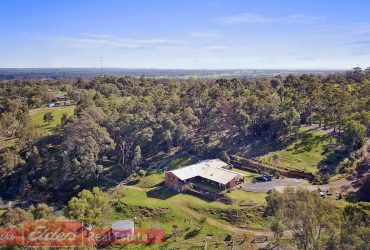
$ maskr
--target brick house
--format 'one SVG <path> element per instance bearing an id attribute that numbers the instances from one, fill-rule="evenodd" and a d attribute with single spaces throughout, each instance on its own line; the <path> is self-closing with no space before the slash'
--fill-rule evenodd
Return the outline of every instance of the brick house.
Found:
<path id="1" fill-rule="evenodd" d="M 165 185 L 169 188 L 175 190 L 179 192 L 183 192 L 191 188 L 194 183 L 203 183 L 207 185 L 210 185 L 220 190 L 223 190 L 235 187 L 238 183 L 243 182 L 245 175 L 226 169 L 225 168 L 228 164 L 218 159 L 214 159 L 210 160 L 205 160 L 195 164 L 171 171 L 166 172 L 165 177 Z"/>

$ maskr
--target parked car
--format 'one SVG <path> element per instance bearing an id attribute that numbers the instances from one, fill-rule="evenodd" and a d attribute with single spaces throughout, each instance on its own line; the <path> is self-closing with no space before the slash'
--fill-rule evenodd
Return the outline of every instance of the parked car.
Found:
<path id="1" fill-rule="evenodd" d="M 265 178 L 269 181 L 271 181 L 273 179 L 273 175 L 264 174 L 263 177 Z"/>
<path id="2" fill-rule="evenodd" d="M 273 177 L 273 175 L 263 174 L 263 175 L 256 177 L 254 181 L 257 182 L 264 182 L 271 181 Z"/>

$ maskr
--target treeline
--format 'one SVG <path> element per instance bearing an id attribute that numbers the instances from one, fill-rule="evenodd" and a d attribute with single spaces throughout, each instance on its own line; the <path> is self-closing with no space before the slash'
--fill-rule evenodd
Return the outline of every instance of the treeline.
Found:
<path id="1" fill-rule="evenodd" d="M 298 128 L 303 125 L 317 124 L 324 129 L 333 128 L 340 140 L 343 150 L 349 153 L 360 148 L 364 143 L 370 127 L 370 69 L 363 70 L 357 68 L 346 73 L 325 76 L 309 75 L 278 77 L 253 81 L 245 79 L 227 79 L 207 80 L 193 79 L 183 80 L 162 78 L 101 77 L 90 80 L 80 78 L 75 81 L 0 81 L 0 136 L 2 148 L 0 154 L 0 170 L 3 189 L 13 188 L 14 193 L 25 193 L 31 189 L 49 190 L 55 193 L 69 191 L 74 187 L 83 185 L 93 178 L 97 178 L 108 160 L 120 166 L 124 175 L 127 176 L 140 167 L 145 167 L 145 161 L 161 152 L 170 152 L 174 149 L 182 148 L 215 156 L 226 151 L 235 151 L 244 146 L 259 141 L 273 142 L 286 140 L 295 135 Z M 35 107 L 42 107 L 50 101 L 50 90 L 64 91 L 71 100 L 78 102 L 75 115 L 68 119 L 64 119 L 52 136 L 40 137 L 30 120 L 28 110 Z M 5 142 L 11 138 L 15 138 L 15 146 L 7 147 Z"/>

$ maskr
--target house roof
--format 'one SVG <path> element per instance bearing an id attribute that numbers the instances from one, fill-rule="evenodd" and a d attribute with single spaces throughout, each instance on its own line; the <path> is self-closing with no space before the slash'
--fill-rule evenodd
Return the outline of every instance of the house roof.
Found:
<path id="1" fill-rule="evenodd" d="M 218 159 L 213 159 L 209 160 L 205 160 L 195 164 L 175 170 L 169 171 L 176 176 L 181 180 L 186 180 L 198 176 L 223 184 L 226 184 L 236 177 L 243 177 L 244 175 L 236 172 L 225 169 L 222 167 L 226 167 L 228 164 Z"/>

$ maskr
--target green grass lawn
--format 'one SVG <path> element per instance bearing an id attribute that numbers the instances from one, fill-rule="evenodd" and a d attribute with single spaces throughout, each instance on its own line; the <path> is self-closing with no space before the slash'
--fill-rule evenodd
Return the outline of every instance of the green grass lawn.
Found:
<path id="1" fill-rule="evenodd" d="M 166 164 L 166 165 L 168 168 L 168 170 L 171 170 L 186 166 L 196 163 L 196 160 L 192 157 L 189 155 L 182 155 L 178 157 L 177 157 Z"/>
<path id="2" fill-rule="evenodd" d="M 157 172 L 148 173 L 146 176 L 142 177 L 138 177 L 139 181 L 140 181 L 136 186 L 143 188 L 151 188 L 157 185 L 158 185 L 164 181 L 164 173 L 162 173 L 159 171 Z"/>
<path id="3" fill-rule="evenodd" d="M 336 139 L 332 136 L 327 134 L 320 130 L 315 130 L 311 131 L 306 128 L 301 128 L 298 134 L 298 139 L 296 140 L 285 148 L 281 150 L 271 152 L 261 158 L 263 162 L 273 166 L 279 167 L 287 169 L 295 169 L 302 170 L 306 172 L 316 173 L 317 167 L 320 162 L 326 159 L 324 152 L 327 145 L 336 143 Z"/>
<path id="4" fill-rule="evenodd" d="M 128 188 L 123 188 L 124 200 L 125 203 L 132 206 L 145 206 L 153 208 L 174 208 L 174 205 L 179 205 L 187 207 L 191 206 L 192 207 L 200 208 L 209 207 L 226 208 L 231 206 L 229 206 L 219 202 L 210 202 L 206 201 L 194 196 L 176 192 L 163 187 L 163 188 L 157 190 L 151 189 L 147 189 L 139 190 Z"/>
<path id="5" fill-rule="evenodd" d="M 226 196 L 230 198 L 233 202 L 233 204 L 237 205 L 242 204 L 247 204 L 264 205 L 266 204 L 266 200 L 265 199 L 267 195 L 266 193 L 256 192 L 249 192 L 242 190 L 238 189 L 240 190 L 234 190 L 229 193 L 226 193 Z"/>
<path id="6" fill-rule="evenodd" d="M 40 128 L 40 132 L 43 134 L 51 134 L 53 129 L 58 125 L 61 123 L 61 119 L 63 114 L 65 113 L 69 116 L 73 115 L 74 114 L 75 106 L 65 106 L 67 107 L 62 106 L 64 107 L 44 108 L 40 108 L 32 110 L 30 110 L 30 113 L 31 119 L 34 125 Z M 54 121 L 50 122 L 50 124 L 45 123 L 43 120 L 44 114 L 48 112 L 51 112 L 54 118 Z"/>

